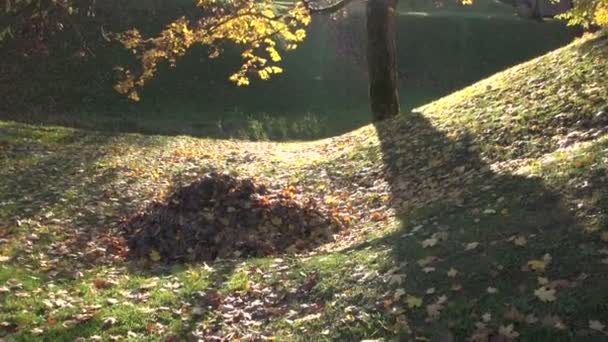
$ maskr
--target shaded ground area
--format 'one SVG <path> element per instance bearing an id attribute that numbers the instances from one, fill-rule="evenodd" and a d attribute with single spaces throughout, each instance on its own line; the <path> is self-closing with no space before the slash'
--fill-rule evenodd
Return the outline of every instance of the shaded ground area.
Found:
<path id="1" fill-rule="evenodd" d="M 402 223 L 402 228 L 376 242 L 391 245 L 398 266 L 394 273 L 399 286 L 395 293 L 385 298 L 387 309 L 404 310 L 403 329 L 414 336 L 454 337 L 458 340 L 470 338 L 474 341 L 487 341 L 493 339 L 514 339 L 520 335 L 525 340 L 568 340 L 574 330 L 578 339 L 594 335 L 590 330 L 561 328 L 558 323 L 585 327 L 590 319 L 580 314 L 605 316 L 604 308 L 596 305 L 608 299 L 601 291 L 608 283 L 608 279 L 603 272 L 596 272 L 601 263 L 580 250 L 599 256 L 603 245 L 596 236 L 589 235 L 575 217 L 575 206 L 562 197 L 562 191 L 547 186 L 541 178 L 497 173 L 481 160 L 467 131 L 453 132 L 449 138 L 439 132 L 422 116 L 413 113 L 406 118 L 407 124 L 381 126 L 377 128 L 391 189 L 394 195 L 393 203 Z M 564 301 L 578 307 L 573 313 L 572 309 L 552 304 Z M 423 310 L 408 310 L 420 304 Z M 580 297 L 595 293 L 593 299 Z"/>

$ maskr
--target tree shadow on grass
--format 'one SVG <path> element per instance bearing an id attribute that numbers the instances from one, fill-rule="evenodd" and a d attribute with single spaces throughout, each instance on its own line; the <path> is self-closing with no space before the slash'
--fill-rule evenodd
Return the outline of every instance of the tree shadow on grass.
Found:
<path id="1" fill-rule="evenodd" d="M 424 299 L 424 306 L 407 314 L 413 334 L 441 336 L 450 332 L 460 340 L 472 335 L 485 311 L 504 321 L 487 322 L 487 330 L 476 328 L 479 333 L 496 334 L 497 325 L 513 323 L 534 338 L 566 338 L 570 332 L 541 324 L 524 326 L 523 317 L 508 315 L 509 310 L 539 317 L 552 313 L 585 326 L 583 313 L 599 311 L 596 300 L 607 300 L 608 296 L 583 292 L 581 288 L 583 281 L 597 289 L 606 284 L 606 277 L 590 276 L 598 266 L 589 265 L 586 258 L 598 245 L 585 233 L 561 194 L 546 186 L 540 178 L 502 173 L 483 160 L 474 141 L 466 130 L 441 132 L 421 114 L 413 113 L 375 125 L 382 149 L 385 175 L 392 193 L 392 204 L 400 221 L 399 229 L 371 244 L 390 246 L 405 278 L 401 285 L 407 293 Z M 543 303 L 533 293 L 539 286 L 537 276 L 547 277 L 551 281 L 559 279 L 564 281 L 544 285 L 547 290 L 556 290 L 561 304 Z M 539 260 L 542 267 L 530 266 L 529 260 Z M 436 310 L 428 310 L 429 303 Z"/>

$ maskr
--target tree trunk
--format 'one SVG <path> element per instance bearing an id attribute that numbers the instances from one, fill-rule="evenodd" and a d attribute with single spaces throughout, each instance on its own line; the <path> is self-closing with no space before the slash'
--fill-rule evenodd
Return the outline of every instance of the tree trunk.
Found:
<path id="1" fill-rule="evenodd" d="M 396 49 L 395 14 L 396 12 L 397 0 L 367 0 L 367 55 L 369 75 L 369 93 L 372 115 L 374 121 L 378 121 L 395 116 L 399 113 L 398 75 Z"/>

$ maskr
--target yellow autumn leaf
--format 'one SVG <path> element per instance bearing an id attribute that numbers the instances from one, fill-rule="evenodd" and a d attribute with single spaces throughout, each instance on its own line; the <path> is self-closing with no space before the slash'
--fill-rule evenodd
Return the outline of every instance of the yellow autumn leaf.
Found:
<path id="1" fill-rule="evenodd" d="M 546 268 L 546 263 L 542 260 L 535 259 L 533 260 L 528 261 L 527 266 L 532 270 L 538 272 L 544 272 Z"/>
<path id="2" fill-rule="evenodd" d="M 335 196 L 327 196 L 325 199 L 325 203 L 329 205 L 331 205 L 337 203 L 338 198 Z"/>
<path id="3" fill-rule="evenodd" d="M 303 29 L 298 29 L 295 33 L 296 39 L 299 41 L 301 41 L 305 39 L 306 35 L 306 31 Z"/>
<path id="4" fill-rule="evenodd" d="M 136 102 L 140 101 L 140 98 L 137 92 L 133 91 L 129 94 L 128 98 L 133 101 Z"/>
<path id="5" fill-rule="evenodd" d="M 149 256 L 149 257 L 152 261 L 157 262 L 161 260 L 161 256 L 159 252 L 156 250 L 154 249 L 150 251 Z"/>
<path id="6" fill-rule="evenodd" d="M 269 18 L 273 18 L 274 17 L 274 13 L 273 11 L 269 9 L 266 9 L 261 12 L 262 14 L 263 15 Z"/>
<path id="7" fill-rule="evenodd" d="M 283 72 L 283 69 L 281 67 L 275 66 L 271 66 L 272 73 L 279 74 Z"/>
<path id="8" fill-rule="evenodd" d="M 266 80 L 270 78 L 268 71 L 264 70 L 260 70 L 259 69 L 258 74 L 261 80 Z"/>
<path id="9" fill-rule="evenodd" d="M 408 295 L 406 299 L 406 302 L 407 304 L 410 309 L 415 308 L 421 307 L 423 303 L 423 299 L 422 298 L 410 295 Z"/>

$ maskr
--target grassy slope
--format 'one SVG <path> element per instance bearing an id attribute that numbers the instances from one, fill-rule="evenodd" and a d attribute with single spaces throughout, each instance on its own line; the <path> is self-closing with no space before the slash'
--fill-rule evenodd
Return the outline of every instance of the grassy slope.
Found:
<path id="1" fill-rule="evenodd" d="M 0 123 L 0 324 L 0 335 L 11 340 L 67 340 L 93 336 L 161 340 L 169 336 L 275 336 L 280 340 L 346 340 L 400 336 L 423 339 L 478 336 L 480 341 L 501 334 L 527 341 L 602 340 L 607 336 L 598 323 L 608 324 L 606 200 L 608 139 L 602 130 L 606 125 L 607 37 L 587 39 L 494 76 L 393 121 L 326 140 L 307 143 L 258 143 L 120 134 L 112 135 L 53 127 L 36 127 L 7 122 Z M 314 197 L 350 219 L 354 233 L 341 235 L 336 243 L 306 256 L 219 261 L 209 265 L 164 266 L 146 262 L 136 265 L 123 262 L 114 236 L 121 217 L 151 199 L 163 197 L 172 184 L 186 182 L 211 169 L 256 177 L 278 188 L 294 184 L 303 195 Z"/>

